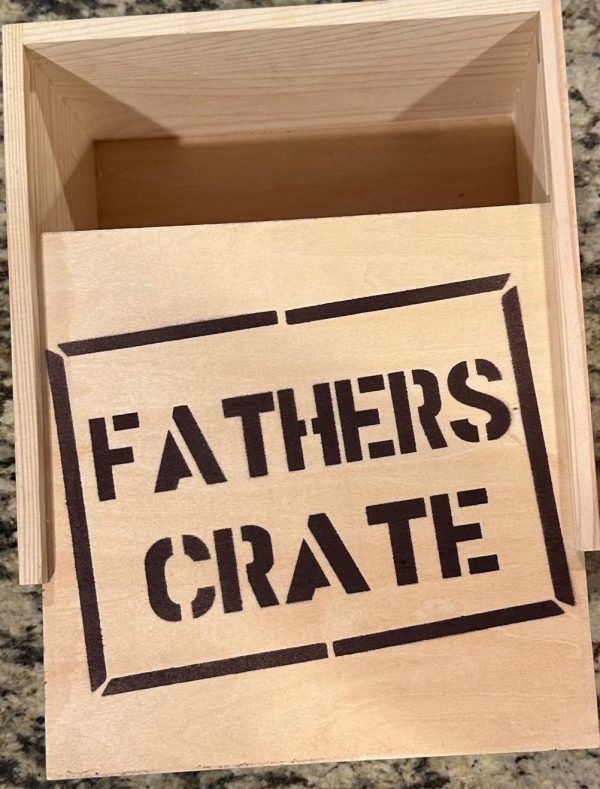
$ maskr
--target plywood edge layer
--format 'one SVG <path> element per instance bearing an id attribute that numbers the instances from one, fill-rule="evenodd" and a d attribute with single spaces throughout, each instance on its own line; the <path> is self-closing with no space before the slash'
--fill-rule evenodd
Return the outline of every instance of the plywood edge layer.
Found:
<path id="1" fill-rule="evenodd" d="M 341 753 L 337 757 L 328 755 L 322 757 L 298 759 L 285 761 L 260 761 L 216 764 L 207 764 L 200 762 L 193 766 L 184 768 L 183 772 L 214 770 L 249 769 L 259 769 L 332 763 L 348 761 L 348 755 Z M 47 780 L 69 780 L 110 777 L 116 775 L 114 771 L 90 769 L 73 771 L 61 765 L 47 764 Z M 592 728 L 586 740 L 561 748 L 567 750 L 596 749 L 600 744 L 600 736 L 596 728 Z M 380 751 L 369 755 L 352 755 L 351 760 L 359 762 L 394 760 L 398 758 L 396 751 Z M 424 753 L 420 750 L 402 757 L 408 759 L 423 758 L 458 757 L 470 754 L 455 750 L 441 755 L 438 750 Z M 131 777 L 165 772 L 163 767 L 155 766 L 150 768 L 146 767 L 119 771 L 120 776 Z M 533 752 L 547 752 L 558 750 L 555 745 L 537 741 L 528 749 Z M 506 749 L 488 747 L 484 753 L 491 755 L 508 753 Z M 515 750 L 519 748 L 521 744 L 515 744 Z"/>
<path id="2" fill-rule="evenodd" d="M 21 584 L 38 584 L 45 580 L 45 526 L 42 393 L 39 330 L 38 286 L 35 250 L 35 237 L 30 211 L 26 131 L 25 86 L 27 77 L 23 51 L 23 26 L 15 25 L 3 29 L 3 52 L 7 199 L 7 209 L 13 380 L 14 384 L 16 479 L 18 553 L 19 559 L 19 580 Z"/>
<path id="3" fill-rule="evenodd" d="M 471 219 L 476 222 L 481 211 L 482 217 L 491 212 L 514 212 L 525 215 L 539 216 L 540 223 L 548 209 L 546 204 L 536 203 L 517 204 L 422 211 L 392 212 L 373 214 L 362 214 L 343 216 L 320 217 L 242 222 L 203 223 L 199 224 L 112 228 L 97 228 L 84 230 L 46 231 L 41 233 L 42 249 L 52 239 L 60 240 L 74 238 L 82 241 L 94 234 L 97 238 L 110 234 L 145 233 L 150 238 L 153 233 L 168 231 L 175 234 L 199 231 L 210 233 L 223 227 L 244 229 L 259 225 L 267 226 L 294 223 L 340 223 L 360 221 L 368 222 L 379 219 L 385 221 L 403 221 L 422 217 L 424 222 L 450 215 L 466 219 Z"/>

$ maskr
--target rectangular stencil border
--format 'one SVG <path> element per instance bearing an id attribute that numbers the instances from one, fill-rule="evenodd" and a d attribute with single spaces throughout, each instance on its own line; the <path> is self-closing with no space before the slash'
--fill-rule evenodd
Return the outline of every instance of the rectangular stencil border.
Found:
<path id="1" fill-rule="evenodd" d="M 47 351 L 47 360 L 73 547 L 91 690 L 96 691 L 107 679 L 106 665 L 86 513 L 64 361 L 62 354 Z M 575 603 L 558 515 L 535 389 L 517 288 L 513 286 L 502 294 L 501 302 L 525 434 L 528 455 L 553 589 L 557 599 L 570 605 Z M 565 612 L 555 601 L 547 600 L 507 608 L 336 640 L 333 645 L 334 655 L 339 656 L 460 634 L 558 615 Z M 104 689 L 106 695 L 258 670 L 328 658 L 328 646 L 324 643 L 317 643 L 112 678 Z M 504 274 L 290 310 L 285 313 L 287 323 L 293 325 L 470 296 L 503 290 L 511 275 Z M 229 317 L 63 343 L 58 347 L 69 357 L 277 325 L 277 311 Z"/>

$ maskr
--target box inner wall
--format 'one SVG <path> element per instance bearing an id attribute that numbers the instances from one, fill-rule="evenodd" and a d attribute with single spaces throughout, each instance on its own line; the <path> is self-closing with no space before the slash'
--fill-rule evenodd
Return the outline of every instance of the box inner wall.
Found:
<path id="1" fill-rule="evenodd" d="M 543 148 L 538 137 L 544 105 L 539 94 L 538 18 L 533 14 L 500 15 L 256 31 L 168 36 L 107 42 L 55 42 L 30 49 L 32 174 L 39 231 L 237 222 L 467 208 L 546 201 Z M 49 159 L 55 164 L 53 180 L 43 174 Z"/>
<path id="2" fill-rule="evenodd" d="M 169 138 L 96 142 L 95 147 L 99 228 L 135 227 L 308 218 L 478 207 L 519 203 L 519 193 L 514 126 L 510 117 L 497 116 L 438 122 L 394 124 L 283 134 L 265 133 L 238 138 L 186 139 Z"/>

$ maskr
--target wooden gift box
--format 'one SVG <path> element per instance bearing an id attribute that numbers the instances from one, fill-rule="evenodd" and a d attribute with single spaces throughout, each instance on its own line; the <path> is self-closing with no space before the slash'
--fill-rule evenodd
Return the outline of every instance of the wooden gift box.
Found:
<path id="1" fill-rule="evenodd" d="M 16 432 L 20 582 L 37 584 L 52 575 L 52 513 L 63 497 L 55 459 L 48 461 L 51 438 L 45 362 L 47 311 L 54 331 L 61 322 L 56 262 L 76 277 L 78 258 L 82 260 L 81 286 L 91 288 L 114 263 L 111 252 L 131 260 L 152 244 L 162 248 L 169 266 L 189 269 L 197 247 L 218 260 L 224 249 L 246 255 L 240 282 L 255 310 L 270 308 L 252 282 L 253 248 L 259 277 L 264 248 L 292 269 L 297 263 L 289 247 L 297 244 L 318 281 L 318 245 L 322 243 L 323 265 L 336 272 L 336 237 L 345 255 L 364 254 L 370 291 L 376 293 L 406 249 L 415 273 L 435 256 L 437 239 L 444 239 L 444 279 L 451 278 L 454 255 L 458 279 L 474 278 L 484 290 L 499 290 L 506 284 L 489 277 L 491 260 L 503 260 L 502 244 L 525 265 L 529 256 L 543 260 L 544 281 L 539 290 L 539 354 L 551 356 L 552 377 L 540 378 L 553 475 L 561 476 L 560 510 L 580 607 L 569 620 L 571 631 L 554 631 L 556 650 L 570 638 L 585 647 L 588 638 L 583 569 L 574 551 L 599 548 L 595 469 L 589 401 L 560 4 L 557 0 L 392 0 L 382 2 L 12 25 L 4 28 L 7 199 Z M 427 720 L 399 750 L 390 740 L 353 740 L 349 730 L 338 740 L 317 735 L 287 747 L 283 736 L 230 755 L 217 735 L 208 761 L 199 762 L 178 751 L 172 759 L 141 735 L 129 761 L 117 759 L 119 730 L 115 729 L 115 749 L 73 765 L 56 732 L 87 716 L 86 703 L 102 716 L 111 706 L 90 696 L 81 653 L 71 681 L 83 706 L 66 714 L 71 697 L 60 639 L 81 640 L 66 612 L 74 581 L 57 578 L 46 598 L 47 677 L 51 698 L 54 776 L 256 763 L 488 749 L 591 746 L 596 742 L 595 711 L 582 681 L 569 697 L 578 730 L 547 724 L 543 737 L 492 727 L 430 735 Z M 551 569 L 556 600 L 569 606 L 575 601 L 553 565 Z M 115 292 L 110 311 L 116 332 L 130 306 Z M 81 322 L 96 333 L 100 313 L 73 306 Z M 109 676 L 103 694 L 123 694 L 130 679 Z M 352 296 L 360 272 L 345 271 L 340 251 L 340 276 Z M 227 286 L 216 294 L 218 316 L 230 314 Z M 106 671 L 89 670 L 92 693 L 107 679 Z M 545 602 L 541 617 L 563 613 L 557 602 Z M 304 322 L 301 308 L 285 313 L 288 324 Z M 535 480 L 540 515 L 549 501 Z M 559 672 L 561 658 L 551 650 L 549 671 Z M 58 553 L 67 556 L 66 531 L 58 535 Z M 578 650 L 570 670 L 586 673 Z M 70 354 L 88 353 L 87 346 L 71 342 Z M 151 302 L 153 288 L 140 282 L 140 293 Z M 485 314 L 473 330 L 486 334 Z M 338 656 L 354 646 L 337 641 Z M 445 716 L 462 700 L 449 698 Z M 528 295 L 527 310 L 535 312 L 535 296 Z M 46 281 L 43 259 L 53 268 Z M 122 230 L 112 236 L 93 231 Z M 439 297 L 425 287 L 430 302 Z M 315 220 L 316 224 L 280 220 Z"/>
<path id="2" fill-rule="evenodd" d="M 549 273 L 559 304 L 559 344 L 563 376 L 575 521 L 580 549 L 598 548 L 594 460 L 591 434 L 560 4 L 549 0 L 511 0 L 488 2 L 442 0 L 426 4 L 407 1 L 15 25 L 4 28 L 7 184 L 16 434 L 20 578 L 23 583 L 39 583 L 44 576 L 45 530 L 41 348 L 43 344 L 39 310 L 40 239 L 43 232 L 371 214 L 536 203 L 549 204 L 552 225 Z"/>

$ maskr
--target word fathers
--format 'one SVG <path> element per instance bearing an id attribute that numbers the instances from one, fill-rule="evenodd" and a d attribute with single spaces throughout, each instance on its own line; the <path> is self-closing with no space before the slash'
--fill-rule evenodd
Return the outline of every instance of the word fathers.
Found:
<path id="1" fill-rule="evenodd" d="M 449 437 L 472 443 L 497 440 L 508 431 L 511 421 L 510 409 L 502 400 L 470 382 L 470 376 L 477 376 L 490 386 L 503 379 L 499 370 L 489 359 L 475 359 L 471 364 L 461 360 L 451 368 L 443 381 L 430 370 L 399 371 L 312 385 L 313 414 L 299 415 L 295 389 L 288 388 L 224 398 L 221 402 L 223 419 L 238 420 L 243 441 L 247 474 L 251 479 L 269 475 L 269 464 L 264 437 L 264 419 L 276 418 L 281 433 L 287 467 L 290 473 L 306 469 L 305 444 L 311 435 L 319 441 L 323 467 L 415 453 L 421 448 L 437 450 L 447 447 Z M 200 416 L 187 405 L 177 404 L 172 409 L 173 426 L 166 433 L 153 484 L 156 493 L 176 490 L 183 478 L 199 476 L 207 486 L 227 482 L 230 473 L 207 438 Z M 134 446 L 111 446 L 105 417 L 89 419 L 89 426 L 99 501 L 117 498 L 114 467 L 135 462 Z M 388 412 L 395 434 L 371 442 L 363 437 L 362 429 L 380 424 L 383 409 Z M 140 429 L 139 413 L 133 412 L 112 415 L 113 431 Z M 445 397 L 466 408 L 465 415 L 445 421 L 441 417 Z M 373 393 L 380 393 L 376 408 L 371 399 L 365 408 L 357 401 L 363 397 L 373 397 Z M 177 441 L 185 444 L 196 468 L 191 468 Z M 473 419 L 473 412 L 485 415 L 486 423 L 482 428 Z"/>

